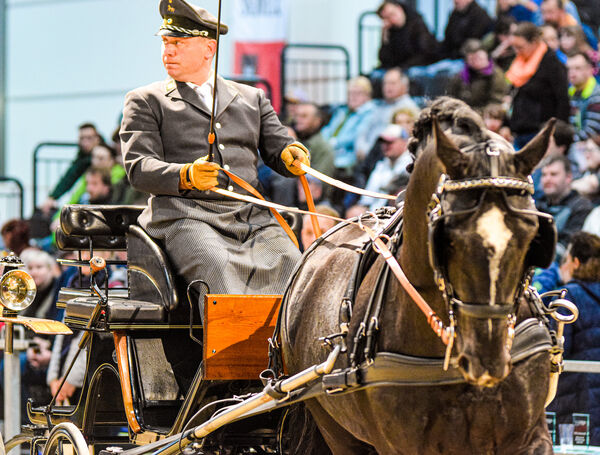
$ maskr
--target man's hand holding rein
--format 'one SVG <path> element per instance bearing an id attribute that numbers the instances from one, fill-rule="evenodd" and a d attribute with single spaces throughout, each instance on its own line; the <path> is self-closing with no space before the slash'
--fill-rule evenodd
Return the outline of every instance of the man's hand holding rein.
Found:
<path id="1" fill-rule="evenodd" d="M 195 189 L 202 191 L 211 189 L 218 185 L 217 177 L 220 166 L 216 163 L 207 161 L 203 158 L 199 158 L 192 163 L 185 164 L 180 171 L 180 189 L 188 190 Z"/>
<path id="2" fill-rule="evenodd" d="M 305 172 L 292 164 L 296 159 L 300 161 L 305 165 L 310 166 L 310 153 L 306 147 L 302 144 L 298 142 L 294 142 L 283 149 L 281 153 L 281 158 L 284 163 L 286 167 L 292 174 L 297 175 L 301 175 L 305 174 Z"/>

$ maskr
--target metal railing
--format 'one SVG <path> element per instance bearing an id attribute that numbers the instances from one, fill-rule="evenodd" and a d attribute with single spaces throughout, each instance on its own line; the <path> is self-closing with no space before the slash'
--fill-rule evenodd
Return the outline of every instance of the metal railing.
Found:
<path id="1" fill-rule="evenodd" d="M 368 75 L 378 64 L 378 52 L 381 42 L 381 35 L 382 25 L 381 20 L 375 11 L 366 11 L 359 16 L 358 31 L 358 73 L 362 75 Z"/>
<path id="2" fill-rule="evenodd" d="M 17 218 L 22 219 L 24 214 L 24 191 L 22 183 L 18 179 L 4 176 L 0 176 L 0 226 L 10 219 Z"/>
<path id="3" fill-rule="evenodd" d="M 337 45 L 305 44 L 289 44 L 283 47 L 281 55 L 281 95 L 283 112 L 285 112 L 287 102 L 286 95 L 295 91 L 302 91 L 309 101 L 322 105 L 331 105 L 345 103 L 347 98 L 347 82 L 350 77 L 350 58 L 349 53 L 345 47 Z"/>
<path id="4" fill-rule="evenodd" d="M 39 200 L 44 200 L 62 176 L 75 156 L 78 147 L 78 143 L 43 142 L 36 146 L 33 153 L 33 171 L 32 208 L 35 209 Z M 51 154 L 46 153 L 51 151 Z"/>
<path id="5" fill-rule="evenodd" d="M 235 82 L 244 84 L 263 89 L 267 98 L 268 99 L 273 100 L 272 95 L 273 95 L 271 83 L 266 79 L 259 77 L 237 75 L 228 77 L 227 79 Z"/>

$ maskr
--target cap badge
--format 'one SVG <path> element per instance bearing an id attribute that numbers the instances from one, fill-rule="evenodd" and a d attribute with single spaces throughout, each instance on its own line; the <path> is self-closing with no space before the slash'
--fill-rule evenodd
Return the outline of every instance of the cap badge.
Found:
<path id="1" fill-rule="evenodd" d="M 175 10 L 171 5 L 167 5 L 167 10 L 170 12 L 174 13 L 175 11 Z"/>

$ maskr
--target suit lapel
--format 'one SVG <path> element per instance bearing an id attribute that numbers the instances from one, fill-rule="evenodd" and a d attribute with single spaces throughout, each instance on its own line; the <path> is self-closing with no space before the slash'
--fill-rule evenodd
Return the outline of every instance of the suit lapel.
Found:
<path id="1" fill-rule="evenodd" d="M 217 76 L 217 112 L 214 118 L 218 118 L 224 110 L 228 107 L 238 94 L 239 92 L 220 76 Z"/>
<path id="2" fill-rule="evenodd" d="M 191 88 L 190 86 L 183 82 L 176 81 L 172 79 L 168 79 L 166 83 L 166 91 L 165 95 L 173 99 L 179 99 L 185 101 L 204 113 L 210 116 L 210 112 L 196 91 Z"/>

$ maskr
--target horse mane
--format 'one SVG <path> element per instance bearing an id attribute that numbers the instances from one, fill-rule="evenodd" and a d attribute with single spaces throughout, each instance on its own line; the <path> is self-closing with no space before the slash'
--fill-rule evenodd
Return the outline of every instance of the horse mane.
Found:
<path id="1" fill-rule="evenodd" d="M 413 158 L 409 171 L 414 167 L 414 162 L 433 138 L 433 119 L 436 118 L 442 130 L 450 129 L 453 136 L 458 136 L 460 141 L 455 144 L 460 147 L 465 145 L 484 142 L 491 137 L 480 115 L 462 101 L 448 96 L 444 96 L 436 99 L 427 107 L 422 110 L 414 126 L 412 136 L 409 141 L 407 147 Z"/>

